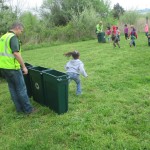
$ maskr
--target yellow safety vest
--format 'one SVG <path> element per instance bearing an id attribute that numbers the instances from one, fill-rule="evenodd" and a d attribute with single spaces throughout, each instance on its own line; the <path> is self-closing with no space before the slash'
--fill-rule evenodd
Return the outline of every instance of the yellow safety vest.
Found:
<path id="1" fill-rule="evenodd" d="M 97 24 L 96 27 L 96 33 L 100 33 L 103 32 L 103 25 L 101 25 Z"/>
<path id="2" fill-rule="evenodd" d="M 17 70 L 20 69 L 20 65 L 13 54 L 11 49 L 10 46 L 10 39 L 14 36 L 16 35 L 13 33 L 9 33 L 9 32 L 5 34 L 0 38 L 0 68 L 7 69 L 13 69 Z"/>

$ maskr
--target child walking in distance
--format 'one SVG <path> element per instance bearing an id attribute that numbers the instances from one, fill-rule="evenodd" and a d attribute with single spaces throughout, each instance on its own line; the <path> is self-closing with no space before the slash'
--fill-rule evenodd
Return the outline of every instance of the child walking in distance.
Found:
<path id="1" fill-rule="evenodd" d="M 128 37 L 128 28 L 126 23 L 124 26 L 124 32 L 125 38 L 127 41 Z"/>
<path id="2" fill-rule="evenodd" d="M 109 43 L 111 39 L 111 31 L 110 27 L 107 27 L 106 36 Z"/>
<path id="3" fill-rule="evenodd" d="M 131 25 L 131 31 L 129 35 L 129 38 L 131 36 L 130 46 L 131 48 L 133 44 L 134 48 L 136 46 L 135 39 L 137 39 L 137 34 L 135 29 L 133 25 Z"/>
<path id="4" fill-rule="evenodd" d="M 112 36 L 111 36 L 113 43 L 114 48 L 116 47 L 116 43 L 120 49 L 120 47 L 119 40 L 117 35 L 116 26 L 113 26 L 112 29 Z"/>
<path id="5" fill-rule="evenodd" d="M 81 74 L 85 77 L 87 77 L 88 76 L 86 72 L 85 71 L 83 62 L 79 59 L 80 54 L 79 53 L 78 51 L 73 51 L 71 52 L 70 52 L 63 54 L 67 57 L 73 56 L 72 57 L 73 59 L 66 63 L 68 64 L 65 65 L 65 69 L 70 78 L 69 81 L 70 82 L 72 80 L 74 80 L 77 86 L 76 93 L 76 95 L 80 95 L 82 92 L 81 88 L 81 84 L 79 76 Z"/>

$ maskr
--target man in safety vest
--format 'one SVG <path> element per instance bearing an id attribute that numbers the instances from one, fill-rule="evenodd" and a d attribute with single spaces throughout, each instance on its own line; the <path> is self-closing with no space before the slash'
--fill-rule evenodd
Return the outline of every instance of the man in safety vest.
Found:
<path id="1" fill-rule="evenodd" d="M 101 20 L 96 26 L 96 32 L 97 34 L 103 32 L 103 24 Z"/>
<path id="2" fill-rule="evenodd" d="M 10 28 L 10 30 L 0 38 L 0 67 L 1 71 L 8 83 L 8 85 L 12 100 L 16 108 L 16 110 L 18 113 L 22 112 L 28 114 L 32 113 L 35 109 L 32 106 L 29 100 L 27 93 L 26 87 L 23 76 L 22 71 L 23 71 L 24 74 L 28 74 L 28 71 L 25 65 L 22 57 L 20 52 L 21 50 L 21 49 L 18 37 L 23 31 L 23 25 L 20 23 L 14 23 Z"/>
<path id="3" fill-rule="evenodd" d="M 101 20 L 96 26 L 96 33 L 97 35 L 98 43 L 102 42 L 102 36 L 103 28 L 103 24 Z"/>

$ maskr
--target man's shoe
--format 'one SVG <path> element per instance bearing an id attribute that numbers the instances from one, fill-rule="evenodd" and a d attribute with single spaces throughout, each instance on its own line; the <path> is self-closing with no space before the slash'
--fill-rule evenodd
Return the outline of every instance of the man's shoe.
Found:
<path id="1" fill-rule="evenodd" d="M 27 113 L 27 115 L 33 114 L 37 112 L 38 112 L 38 110 L 34 108 L 33 108 L 31 112 Z"/>

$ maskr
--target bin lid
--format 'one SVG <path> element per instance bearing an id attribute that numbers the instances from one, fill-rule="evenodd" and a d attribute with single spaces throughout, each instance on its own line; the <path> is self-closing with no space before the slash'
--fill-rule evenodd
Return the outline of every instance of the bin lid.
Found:
<path id="1" fill-rule="evenodd" d="M 55 70 L 47 70 L 43 71 L 43 74 L 45 74 L 51 77 L 56 79 L 56 80 L 60 82 L 61 81 L 68 80 L 69 78 L 69 76 L 65 73 Z"/>

